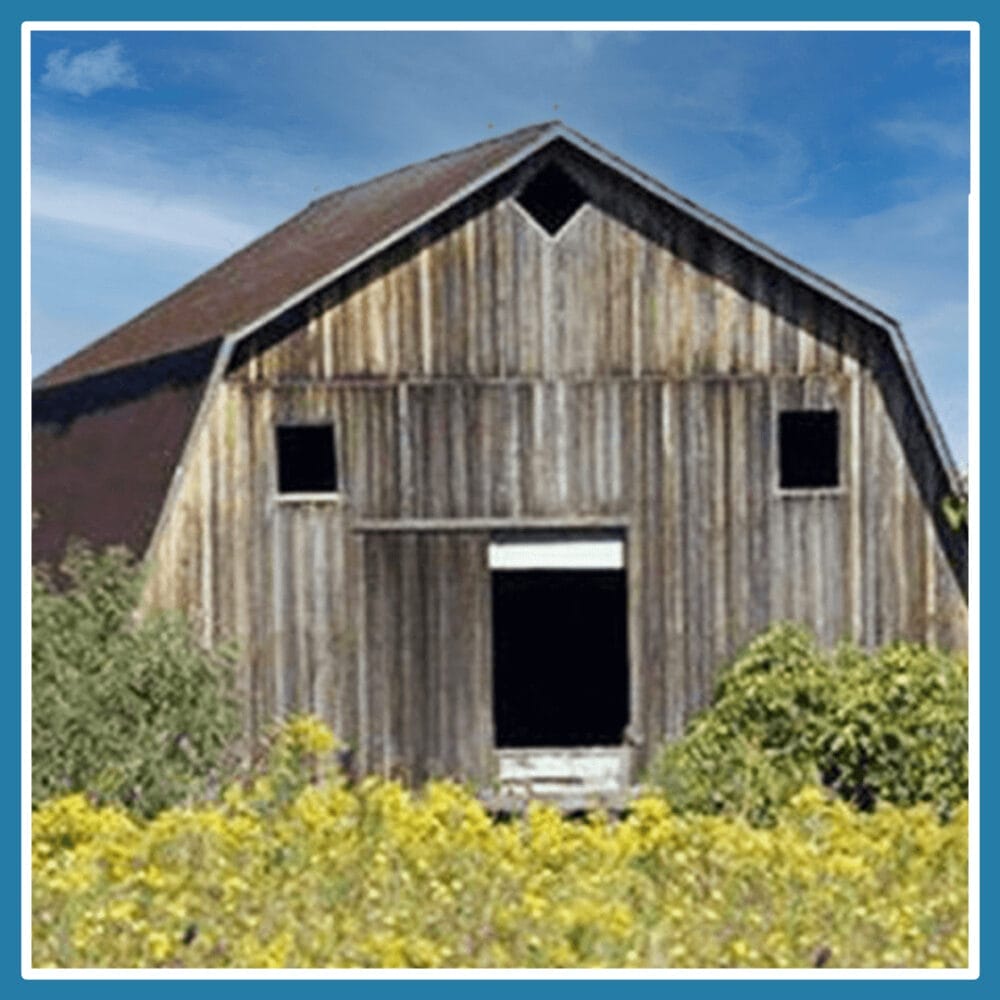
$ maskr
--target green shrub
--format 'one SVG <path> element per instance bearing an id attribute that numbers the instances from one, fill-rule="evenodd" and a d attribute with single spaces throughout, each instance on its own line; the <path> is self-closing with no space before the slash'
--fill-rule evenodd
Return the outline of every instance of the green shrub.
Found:
<path id="1" fill-rule="evenodd" d="M 70 551 L 60 569 L 60 586 L 44 568 L 34 571 L 32 598 L 32 801 L 82 790 L 101 802 L 119 802 L 146 816 L 202 793 L 218 778 L 236 734 L 237 716 L 232 690 L 232 657 L 201 649 L 181 616 L 157 614 L 136 622 L 134 614 L 141 581 L 125 550 L 110 550 L 99 554 L 79 546 Z"/>
<path id="2" fill-rule="evenodd" d="M 885 648 L 869 658 L 852 648 L 841 648 L 830 666 L 839 680 L 838 695 L 816 747 L 824 782 L 861 807 L 878 799 L 905 806 L 929 801 L 944 815 L 968 795 L 968 747 L 967 716 L 968 682 L 966 658 L 913 644 L 899 643 Z"/>
<path id="3" fill-rule="evenodd" d="M 860 808 L 871 809 L 879 800 L 905 806 L 928 801 L 944 816 L 967 795 L 967 664 L 963 657 L 903 642 L 869 654 L 847 644 L 825 654 L 807 632 L 794 626 L 778 624 L 750 643 L 720 675 L 711 707 L 692 720 L 683 738 L 662 748 L 648 776 L 678 811 L 739 814 L 756 823 L 772 823 L 778 810 L 803 784 L 821 783 Z"/>

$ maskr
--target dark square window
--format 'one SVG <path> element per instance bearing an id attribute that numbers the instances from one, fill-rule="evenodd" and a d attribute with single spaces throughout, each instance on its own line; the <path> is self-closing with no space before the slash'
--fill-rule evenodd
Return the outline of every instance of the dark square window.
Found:
<path id="1" fill-rule="evenodd" d="M 333 424 L 314 425 L 280 426 L 276 427 L 276 436 L 278 463 L 278 493 L 299 493 L 336 492 L 338 486 Z"/>
<path id="2" fill-rule="evenodd" d="M 556 165 L 548 164 L 524 187 L 515 200 L 551 235 L 555 235 L 587 199 L 586 194 L 572 178 Z"/>
<path id="3" fill-rule="evenodd" d="M 797 410 L 780 412 L 779 420 L 780 486 L 784 489 L 799 489 L 833 487 L 839 484 L 838 431 L 838 414 L 836 410 Z"/>

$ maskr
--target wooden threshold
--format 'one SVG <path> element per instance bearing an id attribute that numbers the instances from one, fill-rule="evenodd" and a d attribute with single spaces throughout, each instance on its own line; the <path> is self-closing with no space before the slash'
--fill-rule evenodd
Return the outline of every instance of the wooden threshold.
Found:
<path id="1" fill-rule="evenodd" d="M 497 766 L 497 782 L 492 794 L 498 802 L 512 802 L 536 800 L 548 801 L 571 810 L 588 807 L 613 806 L 618 809 L 629 799 L 631 788 L 632 752 L 630 746 L 496 748 L 494 752 Z"/>

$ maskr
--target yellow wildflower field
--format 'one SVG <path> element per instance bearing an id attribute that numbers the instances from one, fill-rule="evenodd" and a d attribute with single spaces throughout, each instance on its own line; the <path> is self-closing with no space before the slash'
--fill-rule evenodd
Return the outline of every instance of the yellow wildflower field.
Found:
<path id="1" fill-rule="evenodd" d="M 964 805 L 943 825 L 929 808 L 881 808 L 864 815 L 812 788 L 799 793 L 772 828 L 754 828 L 738 818 L 672 814 L 661 797 L 640 797 L 624 818 L 567 819 L 548 806 L 532 806 L 524 817 L 496 822 L 458 785 L 436 781 L 413 793 L 390 781 L 369 778 L 353 789 L 333 779 L 284 794 L 267 776 L 246 787 L 233 787 L 217 803 L 166 811 L 146 822 L 75 795 L 45 802 L 33 814 L 33 965 L 42 967 L 961 967 L 967 964 L 967 811 Z"/>

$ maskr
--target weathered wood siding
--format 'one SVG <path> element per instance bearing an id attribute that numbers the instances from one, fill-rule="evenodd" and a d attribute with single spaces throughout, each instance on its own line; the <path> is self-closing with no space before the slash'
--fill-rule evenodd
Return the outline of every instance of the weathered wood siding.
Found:
<path id="1" fill-rule="evenodd" d="M 149 601 L 194 613 L 207 640 L 237 639 L 249 726 L 294 708 L 317 710 L 358 747 L 364 768 L 419 777 L 440 771 L 484 780 L 492 767 L 490 588 L 485 549 L 494 528 L 583 523 L 621 525 L 627 537 L 632 725 L 647 752 L 707 702 L 718 665 L 749 637 L 777 619 L 805 622 L 828 644 L 849 636 L 871 646 L 899 636 L 961 647 L 965 641 L 965 606 L 924 495 L 937 488 L 921 429 L 911 425 L 880 332 L 757 261 L 733 256 L 722 243 L 697 244 L 694 228 L 636 218 L 641 207 L 590 177 L 594 197 L 552 241 L 509 198 L 419 238 L 389 266 L 370 269 L 314 300 L 299 328 L 242 353 L 207 413 L 150 556 Z M 797 407 L 836 407 L 840 414 L 841 482 L 834 490 L 791 492 L 777 489 L 776 414 Z M 275 422 L 325 419 L 334 422 L 344 493 L 335 499 L 300 502 L 277 498 L 273 430 Z"/>

